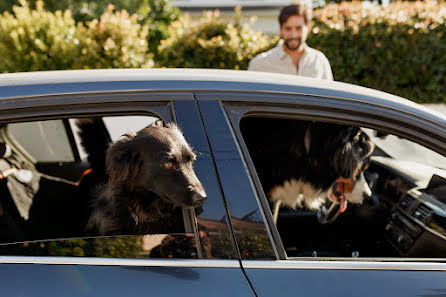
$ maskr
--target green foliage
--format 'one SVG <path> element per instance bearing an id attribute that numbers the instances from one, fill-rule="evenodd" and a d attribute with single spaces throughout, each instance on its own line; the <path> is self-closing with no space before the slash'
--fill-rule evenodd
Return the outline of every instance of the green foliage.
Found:
<path id="1" fill-rule="evenodd" d="M 170 37 L 168 28 L 170 24 L 179 19 L 182 14 L 180 10 L 176 7 L 171 5 L 170 0 L 140 0 L 141 2 L 138 12 L 140 23 L 145 24 L 149 26 L 149 35 L 148 39 L 149 43 L 149 51 L 155 55 L 156 59 L 158 55 L 158 47 L 161 40 L 164 40 Z"/>
<path id="2" fill-rule="evenodd" d="M 109 6 L 108 10 L 101 16 L 100 20 L 93 20 L 85 27 L 81 22 L 76 25 L 69 10 L 52 13 L 44 9 L 42 1 L 36 1 L 36 9 L 31 9 L 25 0 L 21 0 L 21 6 L 14 6 L 13 13 L 4 12 L 0 17 L 0 72 L 11 72 L 45 70 L 93 68 L 149 67 L 152 62 L 147 52 L 148 48 L 147 40 L 148 28 L 137 23 L 137 15 L 130 16 L 126 11 L 114 12 L 113 6 Z"/>
<path id="3" fill-rule="evenodd" d="M 43 3 L 38 1 L 36 10 L 31 10 L 25 1 L 22 1 L 22 6 L 14 6 L 14 16 L 8 12 L 3 13 L 0 18 L 0 57 L 0 72 L 12 72 L 57 69 L 69 69 L 73 67 L 80 52 L 80 38 L 79 29 L 75 24 L 74 20 L 71 15 L 70 11 L 52 13 L 43 9 Z"/>
<path id="4" fill-rule="evenodd" d="M 99 19 L 102 14 L 107 13 L 108 9 L 108 5 L 112 4 L 117 11 L 125 10 L 130 14 L 138 14 L 137 22 L 142 25 L 147 25 L 149 28 L 147 39 L 149 46 L 149 51 L 156 55 L 158 46 L 160 41 L 169 37 L 168 32 L 168 26 L 179 18 L 182 13 L 177 7 L 171 5 L 171 0 L 97 0 L 93 1 L 79 0 L 45 0 L 45 9 L 53 13 L 58 10 L 63 11 L 69 10 L 76 23 L 81 22 L 85 23 Z M 0 3 L 0 12 L 6 10 L 13 14 L 13 5 L 19 5 L 19 0 Z M 29 7 L 33 9 L 37 8 L 39 0 L 28 0 Z"/>
<path id="5" fill-rule="evenodd" d="M 430 102 L 446 102 L 446 29 L 445 25 L 446 11 L 446 3 L 436 3 L 429 1 L 423 2 L 396 2 L 391 4 L 386 8 L 379 6 L 366 7 L 360 2 L 347 2 L 327 6 L 323 9 L 315 11 L 315 23 L 313 27 L 313 35 L 309 37 L 308 43 L 324 52 L 329 59 L 334 73 L 335 80 L 347 82 L 381 90 L 407 98 L 421 103 Z"/>
<path id="6" fill-rule="evenodd" d="M 170 28 L 170 38 L 162 41 L 159 50 L 160 55 L 157 61 L 157 65 L 161 67 L 204 68 L 247 69 L 248 63 L 257 53 L 264 51 L 272 47 L 276 41 L 261 33 L 257 32 L 253 32 L 250 25 L 241 25 L 239 20 L 240 13 L 237 12 L 234 24 L 228 21 L 220 18 L 218 11 L 208 12 L 196 23 L 192 23 L 188 17 L 183 17 L 178 21 L 173 23 Z"/>
<path id="7" fill-rule="evenodd" d="M 170 23 L 178 18 L 181 13 L 179 9 L 171 5 L 170 0 L 96 0 L 92 1 L 82 0 L 45 0 L 45 7 L 48 11 L 53 12 L 60 10 L 70 10 L 76 22 L 84 22 L 99 18 L 107 9 L 108 5 L 113 5 L 118 10 L 125 10 L 132 14 L 136 13 L 141 16 L 141 20 L 143 20 L 147 17 L 160 22 Z M 0 2 L 0 12 L 5 11 L 13 12 L 13 6 L 16 6 L 20 4 L 20 0 Z M 28 0 L 29 6 L 33 9 L 35 9 L 39 0 Z"/>
<path id="8" fill-rule="evenodd" d="M 80 60 L 80 66 L 83 68 L 127 68 L 150 67 L 152 62 L 150 58 L 147 54 L 148 46 L 147 41 L 148 31 L 148 27 L 138 24 L 136 14 L 130 16 L 125 10 L 114 12 L 114 7 L 110 5 L 105 13 L 101 15 L 100 20 L 94 20 L 88 23 L 87 27 L 82 27 L 82 41 L 83 43 Z"/>

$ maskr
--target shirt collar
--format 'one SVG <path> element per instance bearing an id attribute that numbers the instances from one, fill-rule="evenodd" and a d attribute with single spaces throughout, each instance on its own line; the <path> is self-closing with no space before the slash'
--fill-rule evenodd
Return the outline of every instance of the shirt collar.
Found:
<path id="1" fill-rule="evenodd" d="M 279 54 L 280 61 L 281 60 L 283 60 L 289 56 L 283 48 L 283 39 L 280 39 L 278 44 L 277 46 Z M 304 45 L 304 52 L 302 56 L 302 57 L 306 55 L 307 53 L 307 48 L 308 46 L 305 42 Z"/>
<path id="2" fill-rule="evenodd" d="M 283 46 L 284 40 L 282 39 L 281 38 L 277 46 L 279 54 L 279 56 L 280 60 L 284 60 L 288 55 L 283 48 Z"/>

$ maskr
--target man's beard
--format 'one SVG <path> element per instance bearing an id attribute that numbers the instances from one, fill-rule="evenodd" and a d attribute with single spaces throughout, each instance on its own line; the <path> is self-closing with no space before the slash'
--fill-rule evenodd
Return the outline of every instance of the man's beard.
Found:
<path id="1" fill-rule="evenodd" d="M 300 47 L 302 43 L 300 38 L 292 38 L 284 40 L 284 44 L 287 49 L 291 51 L 297 51 Z M 290 42 L 291 41 L 296 41 L 298 42 L 296 46 L 291 45 Z"/>

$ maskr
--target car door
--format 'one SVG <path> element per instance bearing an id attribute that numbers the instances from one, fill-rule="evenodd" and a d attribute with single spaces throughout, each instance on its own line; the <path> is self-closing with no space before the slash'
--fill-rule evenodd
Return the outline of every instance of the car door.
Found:
<path id="1" fill-rule="evenodd" d="M 401 246 L 407 233 L 392 233 L 395 216 L 414 222 L 403 226 L 423 226 L 419 220 L 413 220 L 407 212 L 402 212 L 398 203 L 392 204 L 381 230 L 380 238 L 386 238 L 390 250 L 399 252 L 377 257 L 358 257 L 358 251 L 349 248 L 349 257 L 326 254 L 321 256 L 316 251 L 300 256 L 288 256 L 293 253 L 298 254 L 295 249 L 289 249 L 289 241 L 284 236 L 285 232 L 279 232 L 273 220 L 271 210 L 240 128 L 241 119 L 252 117 L 268 117 L 313 122 L 318 121 L 372 128 L 394 134 L 423 144 L 436 152 L 445 153 L 445 131 L 442 123 L 436 124 L 431 120 L 396 107 L 390 108 L 358 100 L 287 94 L 276 94 L 257 92 L 196 92 L 197 98 L 212 150 L 234 231 L 242 261 L 243 268 L 258 296 L 292 295 L 301 296 L 439 296 L 445 293 L 446 267 L 444 258 L 445 236 L 432 230 L 426 233 L 435 234 L 436 240 L 428 241 L 426 247 L 439 248 L 440 256 L 429 258 L 415 252 L 416 247 L 408 248 Z M 311 223 L 317 222 L 318 213 L 301 210 L 282 214 L 289 220 L 297 215 L 303 218 L 304 224 L 292 226 L 296 233 L 307 226 L 309 215 L 314 218 Z M 301 242 L 314 244 L 320 235 L 313 233 L 304 238 L 298 238 Z M 325 234 L 336 241 L 338 236 L 329 228 Z M 370 235 L 365 231 L 356 238 L 365 238 Z M 340 242 L 339 246 L 347 246 L 350 242 Z M 417 238 L 416 243 L 424 242 L 421 236 Z M 254 240 L 242 234 L 251 234 Z M 264 137 L 260 131 L 256 137 Z M 418 255 L 412 258 L 404 255 Z M 270 238 L 265 242 L 260 238 Z M 383 243 L 376 241 L 377 246 Z"/>
<path id="2" fill-rule="evenodd" d="M 121 135 L 124 127 L 134 127 L 134 134 L 157 118 L 166 122 L 176 121 L 197 154 L 196 173 L 208 194 L 208 200 L 200 210 L 184 209 L 180 212 L 182 227 L 166 234 L 150 234 L 143 236 L 122 236 L 98 237 L 85 232 L 81 225 L 86 224 L 77 208 L 86 206 L 79 202 L 85 193 L 82 189 L 86 187 L 89 192 L 102 178 L 92 175 L 91 170 L 82 173 L 71 163 L 56 170 L 57 163 L 52 163 L 53 170 L 44 173 L 37 170 L 48 167 L 41 166 L 33 156 L 41 152 L 35 142 L 45 147 L 47 154 L 52 154 L 64 140 L 60 138 L 56 141 L 43 141 L 43 136 L 51 134 L 38 129 L 30 135 L 36 139 L 25 146 L 26 128 L 10 129 L 8 143 L 13 153 L 26 163 L 34 164 L 28 168 L 36 177 L 33 187 L 26 185 L 25 189 L 32 193 L 25 216 L 17 210 L 20 204 L 8 191 L 19 188 L 9 185 L 11 180 L 1 180 L 2 195 L 0 219 L 2 240 L 0 247 L 0 277 L 3 295 L 12 296 L 175 296 L 181 295 L 208 296 L 225 296 L 229 295 L 254 296 L 253 292 L 241 269 L 228 224 L 228 220 L 207 141 L 193 96 L 189 93 L 140 93 L 123 92 L 116 94 L 90 94 L 59 96 L 58 98 L 41 96 L 24 100 L 21 109 L 15 109 L 15 102 L 21 102 L 19 98 L 3 104 L 1 119 L 2 127 L 24 124 L 34 127 L 54 126 L 57 121 L 73 120 L 78 123 L 98 124 L 92 138 L 104 145 L 114 133 Z M 78 157 L 79 168 L 93 167 L 93 174 L 96 169 L 90 159 Z M 132 124 L 140 121 L 142 117 L 149 119 L 141 126 Z M 68 136 L 66 146 L 73 145 L 74 138 Z M 114 123 L 114 129 L 106 123 L 111 119 Z M 11 161 L 5 154 L 2 160 Z M 66 176 L 56 176 L 62 171 Z M 69 224 L 73 219 L 79 224 Z M 43 160 L 54 160 L 45 156 Z M 79 146 L 84 139 L 76 142 Z"/>

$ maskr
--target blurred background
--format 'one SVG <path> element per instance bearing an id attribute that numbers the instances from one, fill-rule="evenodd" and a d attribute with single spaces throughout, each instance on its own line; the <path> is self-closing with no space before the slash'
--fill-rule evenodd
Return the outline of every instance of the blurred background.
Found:
<path id="1" fill-rule="evenodd" d="M 245 70 L 254 56 L 275 46 L 279 39 L 277 18 L 280 8 L 292 2 L 279 0 L 107 0 L 2 0 L 0 6 L 0 73 L 68 69 L 126 68 L 213 68 Z M 312 47 L 321 50 L 330 60 L 335 80 L 352 83 L 381 90 L 422 103 L 446 103 L 446 1 L 340 1 L 308 0 L 314 8 L 312 30 L 307 42 Z"/>

